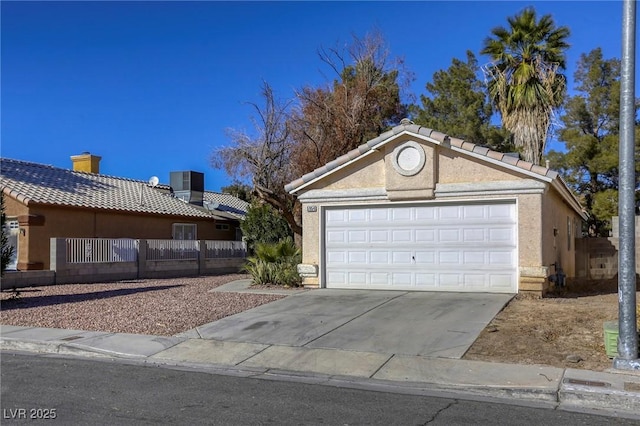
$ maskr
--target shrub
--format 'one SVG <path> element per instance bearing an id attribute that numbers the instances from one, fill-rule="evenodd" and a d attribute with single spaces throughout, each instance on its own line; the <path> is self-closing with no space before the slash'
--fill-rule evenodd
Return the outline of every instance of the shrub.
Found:
<path id="1" fill-rule="evenodd" d="M 244 239 L 247 241 L 248 247 L 253 252 L 259 243 L 267 243 L 274 244 L 284 239 L 293 235 L 285 219 L 274 209 L 270 205 L 264 204 L 254 201 L 249 208 L 244 220 L 240 224 Z"/>
<path id="2" fill-rule="evenodd" d="M 293 286 L 299 286 L 301 282 L 301 278 L 297 271 L 297 266 L 301 261 L 301 251 L 296 247 L 291 238 L 287 238 L 275 243 L 257 243 L 255 249 L 255 255 L 247 259 L 247 263 L 244 268 L 251 276 L 255 285 L 270 285 Z"/>

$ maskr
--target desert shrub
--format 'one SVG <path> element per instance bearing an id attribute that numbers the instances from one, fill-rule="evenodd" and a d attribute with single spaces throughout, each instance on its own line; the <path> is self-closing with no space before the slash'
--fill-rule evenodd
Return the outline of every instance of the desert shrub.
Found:
<path id="1" fill-rule="evenodd" d="M 301 261 L 301 251 L 296 247 L 291 238 L 287 238 L 275 243 L 258 243 L 255 247 L 255 255 L 248 258 L 244 269 L 250 274 L 255 285 L 267 285 L 298 286 L 301 282 L 301 278 L 297 271 L 297 266 Z"/>
<path id="2" fill-rule="evenodd" d="M 252 251 L 256 250 L 257 245 L 261 243 L 266 243 L 275 244 L 284 239 L 293 235 L 287 222 L 277 211 L 267 204 L 261 204 L 254 201 L 249 208 L 244 220 L 240 224 L 244 239 L 246 240 L 249 248 Z"/>

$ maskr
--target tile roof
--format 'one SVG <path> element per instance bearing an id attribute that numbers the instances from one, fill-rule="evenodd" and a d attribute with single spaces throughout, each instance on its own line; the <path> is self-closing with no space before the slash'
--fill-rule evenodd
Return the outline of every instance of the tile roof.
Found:
<path id="1" fill-rule="evenodd" d="M 224 212 L 235 218 L 244 218 L 249 208 L 249 203 L 246 202 L 230 194 L 207 191 L 205 191 L 203 195 L 204 202 L 215 203 L 219 204 L 215 211 L 217 215 Z"/>
<path id="2" fill-rule="evenodd" d="M 558 178 L 558 173 L 550 169 L 519 159 L 508 154 L 498 152 L 482 146 L 456 138 L 451 137 L 438 131 L 417 125 L 407 119 L 403 119 L 399 125 L 358 147 L 317 169 L 286 185 L 285 190 L 290 193 L 294 192 L 303 185 L 322 176 L 359 157 L 368 152 L 378 148 L 397 135 L 404 132 L 412 133 L 426 137 L 436 141 L 441 145 L 455 147 L 463 151 L 467 151 L 471 153 L 504 163 L 505 165 L 512 166 L 552 180 Z"/>
<path id="3" fill-rule="evenodd" d="M 211 212 L 204 208 L 186 203 L 168 194 L 166 185 L 156 188 L 150 188 L 146 182 L 125 178 L 74 171 L 37 163 L 0 158 L 0 186 L 4 193 L 27 205 L 31 203 L 100 209 L 129 212 L 205 218 L 230 218 L 228 214 Z M 231 218 L 242 218 L 242 201 L 228 195 L 220 201 L 220 205 L 233 211 Z"/>

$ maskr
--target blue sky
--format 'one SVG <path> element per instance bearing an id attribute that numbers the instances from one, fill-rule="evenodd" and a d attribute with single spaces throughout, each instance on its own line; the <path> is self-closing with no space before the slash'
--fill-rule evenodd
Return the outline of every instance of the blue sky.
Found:
<path id="1" fill-rule="evenodd" d="M 407 68 L 416 76 L 410 90 L 418 99 L 434 72 L 448 67 L 453 57 L 464 58 L 467 48 L 478 54 L 491 29 L 531 4 L 540 15 L 551 13 L 557 24 L 571 27 L 567 74 L 571 81 L 579 55 L 601 46 L 606 58 L 620 57 L 622 1 L 472 2 L 130 2 L 57 2 L 1 1 L 1 156 L 71 168 L 70 156 L 86 151 L 102 156 L 101 173 L 144 180 L 155 175 L 168 184 L 170 170 L 204 171 L 207 189 L 218 190 L 233 179 L 208 164 L 215 146 L 229 144 L 225 128 L 251 130 L 251 109 L 245 102 L 260 102 L 260 82 L 267 80 L 281 99 L 291 98 L 296 88 L 324 83 L 331 72 L 317 57 L 317 48 L 348 42 L 352 34 L 362 36 L 376 26 L 383 32 L 392 56 L 403 57 Z M 489 59 L 478 57 L 481 65 Z"/>

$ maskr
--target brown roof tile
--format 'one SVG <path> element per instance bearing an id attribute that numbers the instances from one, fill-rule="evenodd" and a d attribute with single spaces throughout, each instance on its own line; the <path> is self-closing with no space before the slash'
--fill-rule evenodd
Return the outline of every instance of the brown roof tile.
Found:
<path id="1" fill-rule="evenodd" d="M 166 215 L 211 218 L 212 214 L 205 209 L 182 201 L 157 188 L 150 188 L 146 182 L 130 179 L 75 171 L 32 162 L 1 158 L 0 163 L 0 188 L 6 193 L 25 204 L 33 203 L 66 206 Z M 219 203 L 222 211 L 226 207 L 241 217 L 245 215 L 248 205 L 230 194 L 220 194 L 205 192 L 203 197 Z"/>

